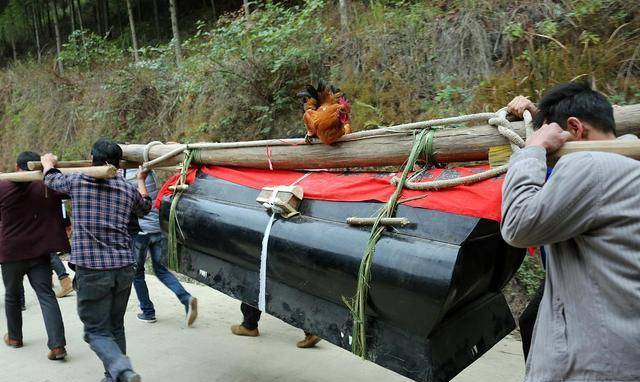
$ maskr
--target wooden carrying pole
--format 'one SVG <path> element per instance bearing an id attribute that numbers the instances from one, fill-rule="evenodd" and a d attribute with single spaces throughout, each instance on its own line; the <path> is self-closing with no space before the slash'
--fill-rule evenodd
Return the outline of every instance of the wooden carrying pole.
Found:
<path id="1" fill-rule="evenodd" d="M 549 156 L 549 163 L 555 163 L 562 156 L 569 154 L 578 152 L 591 151 L 614 153 L 638 160 L 640 160 L 640 140 L 611 140 L 609 141 L 582 141 L 568 142 L 556 152 Z"/>
<path id="2" fill-rule="evenodd" d="M 413 145 L 413 130 L 390 127 L 353 133 L 344 137 L 334 145 L 329 146 L 321 143 L 305 144 L 304 139 L 278 139 L 248 142 L 236 142 L 212 144 L 191 144 L 190 148 L 208 147 L 198 152 L 194 159 L 196 163 L 212 165 L 246 167 L 268 169 L 318 169 L 402 165 L 407 159 Z M 505 138 L 499 134 L 495 127 L 485 125 L 462 128 L 445 128 L 434 131 L 432 159 L 440 163 L 479 161 L 487 161 L 489 148 L 508 144 Z M 614 111 L 618 135 L 631 133 L 640 135 L 640 104 L 618 107 Z M 133 162 L 142 162 L 146 145 L 121 145 L 125 160 Z M 180 148 L 180 144 L 152 146 L 148 151 L 151 161 Z M 525 137 L 523 122 L 511 122 L 513 128 L 520 136 Z M 163 161 L 159 166 L 175 165 L 183 160 L 183 155 L 179 155 L 170 160 Z M 571 147 L 573 143 L 566 146 Z"/>
<path id="3" fill-rule="evenodd" d="M 115 177 L 117 173 L 117 169 L 113 166 L 98 166 L 94 167 L 58 168 L 61 172 L 66 174 L 75 173 L 81 173 L 99 179 L 107 179 Z M 21 172 L 5 173 L 0 173 L 0 180 L 16 182 L 29 182 L 41 180 L 43 179 L 43 175 L 42 171 L 19 171 Z"/>
<path id="4" fill-rule="evenodd" d="M 92 167 L 92 160 L 77 160 L 75 161 L 58 161 L 57 168 L 71 168 Z M 42 170 L 42 165 L 40 161 L 28 161 L 27 165 L 29 169 L 34 171 L 38 170 Z M 124 161 L 121 161 L 120 168 L 127 169 L 135 168 L 139 167 L 140 163 Z"/>

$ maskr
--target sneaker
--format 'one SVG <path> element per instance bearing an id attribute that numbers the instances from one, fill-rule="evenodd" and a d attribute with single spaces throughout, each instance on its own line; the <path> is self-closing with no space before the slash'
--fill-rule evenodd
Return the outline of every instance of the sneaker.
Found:
<path id="1" fill-rule="evenodd" d="M 193 297 L 190 297 L 188 303 L 185 308 L 186 308 L 186 326 L 191 327 L 197 318 L 198 313 L 197 306 L 197 299 Z"/>
<path id="2" fill-rule="evenodd" d="M 312 348 L 316 346 L 321 340 L 321 338 L 317 336 L 312 334 L 307 334 L 309 335 L 305 335 L 305 339 L 301 340 L 302 341 L 297 342 L 297 347 L 300 348 Z"/>
<path id="3" fill-rule="evenodd" d="M 260 335 L 258 328 L 252 329 L 248 329 L 242 325 L 241 324 L 239 325 L 235 325 L 231 326 L 231 332 L 235 335 L 241 336 L 256 337 Z"/>
<path id="4" fill-rule="evenodd" d="M 127 370 L 120 374 L 119 378 L 118 376 L 118 381 L 123 382 L 141 382 L 141 376 L 133 371 L 129 370 Z"/>
<path id="5" fill-rule="evenodd" d="M 66 296 L 73 292 L 73 288 L 72 281 L 70 277 L 66 277 L 60 280 L 60 289 L 56 292 L 56 296 L 57 298 L 61 298 Z"/>
<path id="6" fill-rule="evenodd" d="M 153 323 L 157 322 L 157 320 L 155 316 L 149 315 L 145 315 L 144 313 L 140 313 L 136 316 L 139 321 L 147 323 Z"/>
<path id="7" fill-rule="evenodd" d="M 66 358 L 67 354 L 66 349 L 63 347 L 58 347 L 50 350 L 48 354 L 48 359 L 51 360 L 55 361 L 59 360 L 63 360 Z"/>
<path id="8" fill-rule="evenodd" d="M 5 334 L 4 337 L 4 341 L 7 346 L 14 348 L 20 348 L 23 346 L 23 342 L 20 340 L 16 340 L 10 339 L 8 334 Z"/>

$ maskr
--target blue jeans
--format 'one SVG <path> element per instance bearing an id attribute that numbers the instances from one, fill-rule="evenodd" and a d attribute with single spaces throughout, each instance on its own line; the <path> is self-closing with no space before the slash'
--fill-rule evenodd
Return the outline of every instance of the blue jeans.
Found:
<path id="1" fill-rule="evenodd" d="M 174 293 L 183 305 L 187 306 L 191 296 L 184 288 L 174 274 L 169 271 L 166 265 L 167 261 L 166 257 L 167 241 L 166 237 L 161 233 L 153 233 L 149 234 L 143 233 L 134 236 L 134 255 L 137 260 L 136 271 L 133 282 L 134 287 L 140 304 L 140 308 L 145 316 L 150 317 L 155 317 L 155 311 L 154 306 L 149 296 L 149 292 L 145 280 L 145 263 L 148 251 L 151 255 L 153 269 L 156 276 L 162 283 Z"/>
<path id="2" fill-rule="evenodd" d="M 61 280 L 69 276 L 69 275 L 64 265 L 64 264 L 60 258 L 59 254 L 55 253 L 50 255 L 51 265 L 53 270 L 56 274 L 57 275 L 59 280 Z"/>
<path id="3" fill-rule="evenodd" d="M 78 314 L 84 325 L 84 339 L 103 363 L 105 369 L 112 380 L 116 380 L 125 371 L 133 369 L 126 353 L 126 343 L 124 323 L 124 317 L 131 290 L 132 281 L 135 271 L 133 265 L 118 269 L 102 270 L 89 269 L 77 266 L 74 283 L 77 293 L 77 302 Z"/>

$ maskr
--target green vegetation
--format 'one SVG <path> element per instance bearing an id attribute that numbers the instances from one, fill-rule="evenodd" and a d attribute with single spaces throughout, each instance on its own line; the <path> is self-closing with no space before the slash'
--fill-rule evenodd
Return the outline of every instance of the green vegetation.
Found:
<path id="1" fill-rule="evenodd" d="M 300 104 L 295 95 L 306 84 L 323 78 L 339 86 L 354 100 L 352 126 L 356 129 L 501 108 L 513 95 L 526 94 L 536 98 L 551 85 L 579 77 L 591 81 L 617 104 L 640 102 L 640 11 L 634 1 L 612 0 L 525 0 L 513 1 L 465 0 L 432 2 L 380 0 L 350 3 L 349 31 L 341 32 L 338 6 L 332 1 L 309 0 L 284 2 L 264 2 L 254 8 L 248 18 L 241 12 L 223 14 L 214 22 L 203 12 L 188 17 L 205 20 L 182 32 L 182 62 L 177 66 L 172 43 L 152 38 L 153 22 L 139 23 L 141 42 L 137 64 L 132 57 L 126 24 L 117 35 L 77 28 L 65 34 L 60 57 L 65 72 L 52 69 L 56 54 L 51 45 L 41 60 L 25 50 L 32 35 L 15 26 L 20 18 L 4 16 L 17 2 L 11 0 L 0 17 L 0 37 L 7 42 L 21 41 L 19 58 L 0 71 L 0 158 L 7 169 L 18 151 L 28 148 L 62 153 L 67 160 L 86 157 L 91 142 L 102 135 L 122 141 L 145 142 L 150 140 L 219 141 L 280 137 L 303 131 Z M 24 19 L 29 7 L 12 9 Z M 86 10 L 90 2 L 80 2 L 80 8 Z"/>
<path id="2" fill-rule="evenodd" d="M 537 253 L 535 257 L 527 255 L 524 260 L 515 277 L 516 282 L 521 285 L 527 296 L 531 297 L 535 292 L 544 278 L 544 271 L 539 260 L 539 256 Z"/>

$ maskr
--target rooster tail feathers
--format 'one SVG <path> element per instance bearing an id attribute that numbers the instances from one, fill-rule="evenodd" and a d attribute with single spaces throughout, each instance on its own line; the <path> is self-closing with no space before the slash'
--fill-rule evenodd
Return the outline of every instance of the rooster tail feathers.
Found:
<path id="1" fill-rule="evenodd" d="M 320 100 L 319 99 L 318 91 L 311 85 L 307 85 L 306 89 L 303 91 L 298 93 L 297 96 L 301 98 L 303 102 L 305 102 L 309 99 L 312 98 L 316 100 Z"/>
<path id="2" fill-rule="evenodd" d="M 317 88 L 317 92 L 321 92 L 325 90 L 326 86 L 326 84 L 321 78 L 318 82 Z"/>
<path id="3" fill-rule="evenodd" d="M 315 99 L 318 100 L 319 98 L 318 91 L 320 90 L 315 88 L 311 85 L 307 85 L 307 89 L 306 90 L 310 95 L 310 97 Z"/>
<path id="4" fill-rule="evenodd" d="M 327 103 L 339 102 L 340 98 L 348 102 L 347 96 L 340 89 L 321 80 L 319 80 L 317 86 L 307 85 L 304 91 L 297 93 L 297 96 L 301 98 L 302 102 L 306 104 L 310 102 L 316 106 Z"/>

